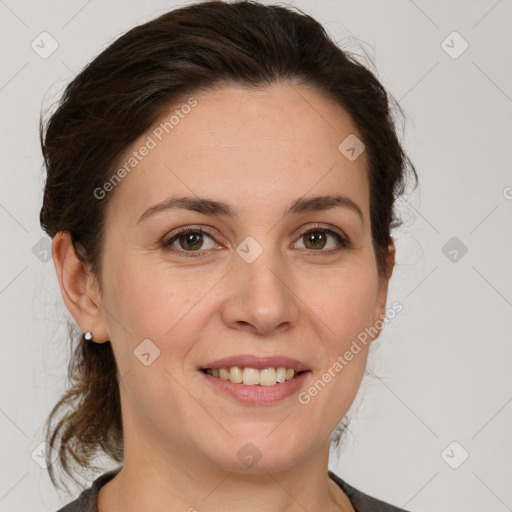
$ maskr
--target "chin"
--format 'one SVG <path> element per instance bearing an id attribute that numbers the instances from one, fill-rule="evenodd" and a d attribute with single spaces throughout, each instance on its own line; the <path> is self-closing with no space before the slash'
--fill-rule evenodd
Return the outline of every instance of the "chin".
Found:
<path id="1" fill-rule="evenodd" d="M 277 427 L 254 425 L 252 429 L 244 428 L 244 435 L 237 435 L 231 431 L 233 437 L 228 439 L 226 443 L 211 455 L 215 464 L 221 465 L 225 470 L 241 473 L 253 473 L 263 471 L 276 472 L 288 470 L 293 467 L 314 448 L 305 442 L 306 436 L 300 436 L 298 431 L 290 433 L 290 425 L 286 425 L 287 420 Z M 213 447 L 209 445 L 209 451 Z"/>

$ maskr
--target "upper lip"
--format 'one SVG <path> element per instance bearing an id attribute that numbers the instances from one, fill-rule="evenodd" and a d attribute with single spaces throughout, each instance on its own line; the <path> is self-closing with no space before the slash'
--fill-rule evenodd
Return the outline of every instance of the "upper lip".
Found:
<path id="1" fill-rule="evenodd" d="M 260 356 L 245 354 L 241 354 L 239 355 L 229 356 L 208 363 L 202 366 L 201 369 L 212 369 L 229 368 L 235 366 L 244 368 L 247 367 L 261 370 L 267 368 L 273 367 L 274 368 L 282 367 L 294 369 L 298 371 L 305 371 L 310 369 L 306 364 L 296 359 L 284 355 L 266 356 Z"/>

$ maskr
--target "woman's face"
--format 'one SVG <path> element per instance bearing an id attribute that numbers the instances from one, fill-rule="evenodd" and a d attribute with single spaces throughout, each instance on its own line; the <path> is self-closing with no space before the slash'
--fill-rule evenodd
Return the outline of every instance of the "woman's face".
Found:
<path id="1" fill-rule="evenodd" d="M 162 122 L 168 121 L 176 108 L 179 112 L 164 130 L 160 122 L 135 142 L 119 167 L 134 156 L 124 179 L 116 185 L 107 212 L 103 268 L 102 323 L 112 344 L 119 369 L 125 440 L 136 439 L 144 452 L 160 458 L 167 452 L 238 471 L 259 459 L 257 468 L 285 470 L 323 447 L 355 398 L 365 367 L 369 342 L 348 361 L 344 356 L 358 335 L 374 325 L 385 311 L 387 280 L 379 280 L 371 238 L 366 154 L 350 150 L 359 133 L 343 109 L 310 88 L 280 84 L 256 91 L 228 86 L 194 96 L 191 109 L 178 104 L 163 115 Z M 293 362 L 242 359 L 242 356 L 294 358 L 309 369 L 296 380 L 267 385 L 237 384 L 206 373 L 205 368 L 218 366 L 291 367 Z M 184 196 L 191 199 L 144 215 L 150 207 Z M 247 377 L 273 376 L 272 372 L 245 372 Z M 346 199 L 309 201 L 320 196 L 338 196 Z M 192 202 L 201 199 L 202 211 L 195 211 Z M 176 237 L 180 229 L 191 227 L 191 233 Z M 207 200 L 223 204 L 225 211 L 208 204 Z M 216 364 L 218 360 L 232 357 L 232 361 Z"/>

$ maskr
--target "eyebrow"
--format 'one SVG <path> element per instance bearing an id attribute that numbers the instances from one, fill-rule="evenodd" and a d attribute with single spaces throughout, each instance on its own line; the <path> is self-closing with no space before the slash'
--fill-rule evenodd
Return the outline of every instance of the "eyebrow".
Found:
<path id="1" fill-rule="evenodd" d="M 187 196 L 172 196 L 161 202 L 150 207 L 141 214 L 136 223 L 137 224 L 158 213 L 171 210 L 182 209 L 193 211 L 209 215 L 217 215 L 231 217 L 237 217 L 239 210 L 227 203 L 206 198 Z M 322 211 L 338 207 L 342 207 L 354 212 L 358 215 L 363 225 L 364 223 L 364 216 L 362 211 L 358 204 L 348 197 L 341 195 L 318 195 L 316 196 L 301 197 L 297 199 L 285 210 L 284 215 L 297 214 L 316 211 Z"/>

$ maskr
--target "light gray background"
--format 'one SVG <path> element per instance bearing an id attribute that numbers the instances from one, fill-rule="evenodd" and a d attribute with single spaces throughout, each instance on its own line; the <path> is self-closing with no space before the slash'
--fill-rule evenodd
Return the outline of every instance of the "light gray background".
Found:
<path id="1" fill-rule="evenodd" d="M 297 0 L 292 3 L 317 18 L 344 47 L 360 52 L 358 37 L 375 60 L 379 78 L 401 104 L 407 116 L 405 144 L 420 176 L 420 187 L 400 205 L 405 222 L 397 237 L 398 262 L 390 286 L 388 305 L 398 300 L 405 309 L 385 328 L 372 354 L 369 368 L 376 377 L 367 377 L 355 402 L 361 404 L 339 458 L 331 457 L 330 468 L 362 491 L 414 511 L 512 511 L 512 436 L 511 335 L 512 291 L 511 56 L 511 0 L 445 1 L 406 0 L 378 1 Z M 43 181 L 37 128 L 41 104 L 48 108 L 77 72 L 122 32 L 179 4 L 171 1 L 28 1 L 0 0 L 2 63 L 0 87 L 2 169 L 0 199 L 1 244 L 0 293 L 2 335 L 0 425 L 0 511 L 53 511 L 72 498 L 55 492 L 45 472 L 30 455 L 42 442 L 42 424 L 64 388 L 68 353 L 64 323 L 65 313 L 51 259 L 44 263 L 44 247 L 35 246 L 43 236 L 38 223 Z M 56 51 L 44 60 L 30 46 L 45 30 L 59 43 Z M 467 247 L 467 253 L 453 262 L 441 250 L 453 236 Z M 453 35 L 443 42 L 455 30 L 470 46 L 458 58 L 452 58 L 464 42 Z M 456 469 L 449 467 L 461 462 L 465 449 L 470 457 Z"/>

